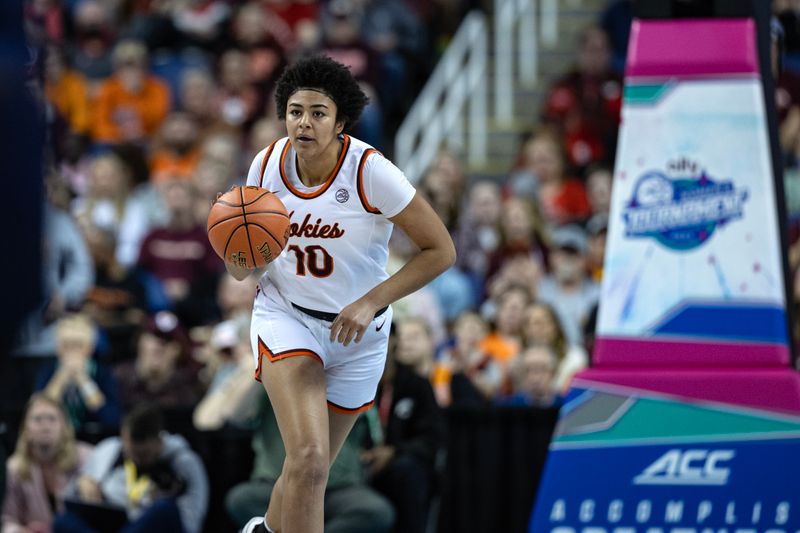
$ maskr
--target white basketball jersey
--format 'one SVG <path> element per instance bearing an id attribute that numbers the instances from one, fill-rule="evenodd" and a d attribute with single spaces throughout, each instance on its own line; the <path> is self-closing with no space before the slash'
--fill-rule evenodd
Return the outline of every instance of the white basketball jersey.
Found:
<path id="1" fill-rule="evenodd" d="M 393 224 L 387 219 L 400 213 L 414 197 L 415 190 L 400 170 L 369 145 L 347 135 L 342 135 L 343 149 L 334 171 L 323 184 L 315 187 L 304 187 L 297 173 L 296 154 L 288 138 L 279 139 L 256 156 L 249 171 L 247 184 L 262 187 L 276 194 L 285 205 L 291 218 L 290 235 L 286 248 L 268 267 L 260 282 L 263 290 L 270 282 L 292 303 L 314 310 L 337 313 L 388 277 L 385 267 L 388 257 L 388 244 Z"/>

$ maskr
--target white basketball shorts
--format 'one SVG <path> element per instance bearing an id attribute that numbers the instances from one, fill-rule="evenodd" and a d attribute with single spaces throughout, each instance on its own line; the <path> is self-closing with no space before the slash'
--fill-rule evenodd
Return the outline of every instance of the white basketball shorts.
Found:
<path id="1" fill-rule="evenodd" d="M 357 413 L 368 409 L 373 405 L 378 385 L 384 369 L 392 318 L 391 307 L 371 322 L 359 343 L 352 341 L 347 347 L 337 341 L 329 341 L 331 322 L 313 317 L 295 308 L 271 283 L 264 292 L 259 290 L 255 300 L 251 324 L 251 340 L 256 368 L 255 377 L 259 381 L 265 365 L 280 364 L 280 360 L 296 356 L 305 356 L 315 358 L 322 364 L 326 374 L 328 407 L 332 410 L 345 413 Z"/>

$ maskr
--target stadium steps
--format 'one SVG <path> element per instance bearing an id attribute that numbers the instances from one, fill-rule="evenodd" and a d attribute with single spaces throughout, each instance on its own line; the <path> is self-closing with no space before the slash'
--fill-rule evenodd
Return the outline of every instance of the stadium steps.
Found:
<path id="1" fill-rule="evenodd" d="M 558 41 L 551 48 L 540 43 L 538 71 L 539 76 L 538 81 L 534 86 L 524 86 L 518 83 L 514 90 L 514 116 L 511 122 L 499 123 L 491 115 L 488 124 L 489 131 L 488 144 L 488 164 L 479 166 L 468 166 L 467 171 L 471 180 L 484 179 L 492 179 L 502 182 L 514 164 L 522 141 L 525 135 L 534 129 L 538 123 L 538 114 L 546 88 L 574 64 L 578 38 L 581 31 L 598 20 L 600 12 L 605 8 L 608 0 L 559 0 Z M 490 56 L 490 61 L 488 69 L 489 109 L 493 111 L 494 93 L 494 57 Z M 491 44 L 494 38 L 493 34 L 489 36 Z"/>

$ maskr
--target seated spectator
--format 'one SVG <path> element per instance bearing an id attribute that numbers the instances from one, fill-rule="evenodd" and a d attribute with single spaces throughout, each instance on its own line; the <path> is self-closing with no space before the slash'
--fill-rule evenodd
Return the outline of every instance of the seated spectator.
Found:
<path id="1" fill-rule="evenodd" d="M 45 93 L 48 100 L 54 107 L 57 113 L 63 117 L 72 132 L 79 135 L 89 134 L 90 122 L 90 106 L 89 89 L 83 76 L 71 69 L 67 63 L 66 53 L 61 47 L 51 46 L 47 50 L 47 55 L 45 61 Z"/>
<path id="2" fill-rule="evenodd" d="M 69 416 L 72 427 L 80 434 L 97 436 L 116 431 L 119 426 L 121 410 L 116 382 L 111 372 L 101 363 L 92 358 L 97 343 L 97 334 L 95 326 L 86 315 L 74 315 L 61 318 L 57 324 L 57 361 L 38 376 L 35 387 L 36 391 L 43 391 L 46 396 L 63 404 Z"/>
<path id="3" fill-rule="evenodd" d="M 74 496 L 86 503 L 101 503 L 126 509 L 130 523 L 122 530 L 126 532 L 172 533 L 176 532 L 197 533 L 201 531 L 208 504 L 209 486 L 203 463 L 182 436 L 165 433 L 161 414 L 154 405 L 139 405 L 124 418 L 120 436 L 111 437 L 100 442 L 89 457 L 72 489 Z M 72 511 L 56 517 L 54 533 L 94 533 L 84 520 Z"/>
<path id="4" fill-rule="evenodd" d="M 500 246 L 501 235 L 500 230 L 500 220 L 502 208 L 500 190 L 499 186 L 494 182 L 486 180 L 473 184 L 469 190 L 466 209 L 462 214 L 458 222 L 454 238 L 457 254 L 457 266 L 470 275 L 478 286 L 482 286 L 488 271 L 490 255 Z"/>
<path id="5" fill-rule="evenodd" d="M 556 393 L 552 383 L 557 363 L 554 351 L 549 346 L 541 345 L 526 348 L 511 364 L 510 373 L 511 390 L 509 394 L 498 396 L 496 403 L 500 405 L 511 406 L 521 406 L 550 407 L 560 405 L 561 399 Z"/>
<path id="6" fill-rule="evenodd" d="M 23 416 L 21 429 L 13 455 L 7 460 L 5 493 L 2 510 L 2 533 L 45 533 L 51 531 L 53 517 L 63 510 L 63 492 L 77 476 L 91 450 L 91 446 L 76 441 L 74 432 L 60 403 L 42 394 L 34 394 L 29 400 Z"/>
<path id="7" fill-rule="evenodd" d="M 454 162 L 452 154 L 448 152 L 441 152 L 434 161 L 420 180 L 419 191 L 426 197 L 445 225 L 451 232 L 455 231 L 460 212 L 465 180 L 463 170 L 458 162 Z"/>
<path id="8" fill-rule="evenodd" d="M 574 167 L 583 168 L 594 162 L 613 163 L 622 102 L 622 79 L 611 70 L 611 54 L 607 34 L 600 28 L 592 26 L 581 32 L 578 50 L 577 66 L 552 85 L 548 90 L 541 115 L 544 121 L 558 128 L 560 140 L 566 148 L 567 158 Z"/>
<path id="9" fill-rule="evenodd" d="M 90 92 L 94 93 L 98 84 L 112 74 L 111 48 L 115 38 L 112 23 L 113 16 L 110 5 L 99 0 L 81 0 L 75 5 L 73 19 L 75 37 L 70 52 L 72 62 L 77 70 L 90 82 Z"/>
<path id="10" fill-rule="evenodd" d="M 235 14 L 232 26 L 233 39 L 235 47 L 246 54 L 248 61 L 249 81 L 262 96 L 258 108 L 263 109 L 268 96 L 274 88 L 274 84 L 286 64 L 285 51 L 270 32 L 270 19 L 266 16 L 262 3 L 250 1 L 241 6 Z"/>
<path id="11" fill-rule="evenodd" d="M 435 364 L 432 379 L 437 401 L 441 407 L 468 405 L 481 405 L 495 396 L 501 386 L 502 374 L 500 366 L 488 353 L 481 348 L 481 342 L 488 333 L 488 326 L 478 313 L 466 312 L 460 315 L 453 327 L 454 334 L 451 344 L 442 350 Z"/>
<path id="12" fill-rule="evenodd" d="M 150 179 L 154 184 L 162 183 L 171 179 L 190 180 L 197 165 L 199 154 L 197 149 L 198 135 L 198 126 L 188 114 L 179 112 L 173 112 L 167 116 L 162 124 L 159 132 L 153 143 L 150 164 Z"/>
<path id="13" fill-rule="evenodd" d="M 574 374 L 588 366 L 588 355 L 581 345 L 570 343 L 566 337 L 560 320 L 556 312 L 550 305 L 540 302 L 536 302 L 527 307 L 524 313 L 523 335 L 526 347 L 537 346 L 547 346 L 555 353 L 557 360 L 557 367 L 552 381 L 556 391 L 566 392 Z"/>
<path id="14" fill-rule="evenodd" d="M 92 226 L 84 227 L 84 233 L 95 267 L 95 281 L 87 296 L 83 311 L 90 315 L 94 321 L 106 334 L 109 345 L 108 352 L 113 362 L 129 358 L 134 335 L 150 307 L 151 302 L 145 284 L 137 273 L 119 264 L 114 255 L 116 241 L 112 232 Z"/>
<path id="15" fill-rule="evenodd" d="M 512 196 L 503 202 L 500 220 L 501 240 L 499 245 L 489 257 L 488 266 L 485 279 L 491 284 L 494 278 L 503 268 L 506 262 L 517 257 L 527 258 L 538 264 L 542 264 L 544 260 L 544 253 L 542 247 L 542 227 L 536 207 L 528 201 Z"/>
<path id="16" fill-rule="evenodd" d="M 71 209 L 74 216 L 83 227 L 92 226 L 109 231 L 116 235 L 119 230 L 124 217 L 131 179 L 129 169 L 119 157 L 111 153 L 107 153 L 94 158 L 89 169 L 89 177 L 86 195 L 75 199 L 72 204 Z"/>
<path id="17" fill-rule="evenodd" d="M 169 88 L 165 83 L 148 73 L 147 52 L 143 43 L 136 41 L 123 41 L 116 45 L 113 54 L 114 75 L 100 85 L 95 106 L 95 121 L 93 129 L 93 139 L 99 143 L 140 142 L 155 134 L 169 111 L 170 101 Z"/>
<path id="18" fill-rule="evenodd" d="M 200 68 L 186 68 L 181 75 L 180 84 L 180 109 L 190 117 L 198 127 L 200 137 L 219 120 L 214 102 L 214 96 L 216 89 L 215 80 L 207 70 Z"/>
<path id="19" fill-rule="evenodd" d="M 210 339 L 204 349 L 205 374 L 209 383 L 206 393 L 194 409 L 193 416 L 194 427 L 199 430 L 206 431 L 219 429 L 234 416 L 237 406 L 232 400 L 240 390 L 249 388 L 254 376 L 252 349 L 249 336 L 249 325 L 243 326 L 231 320 L 219 323 L 213 330 Z M 250 516 L 260 514 L 257 512 Z"/>
<path id="20" fill-rule="evenodd" d="M 360 455 L 369 432 L 368 416 L 376 417 L 375 411 L 371 410 L 359 417 L 330 468 L 325 494 L 325 519 L 324 528 L 326 533 L 385 533 L 391 531 L 394 515 L 392 504 L 366 484 L 366 473 Z M 237 527 L 242 527 L 251 517 L 260 515 L 265 512 L 285 459 L 285 451 L 273 409 L 262 387 L 252 379 L 252 361 L 251 357 L 250 385 L 232 391 L 229 421 L 239 423 L 250 422 L 254 424 L 252 444 L 255 457 L 251 480 L 235 485 L 227 494 L 225 504 L 229 515 Z"/>
<path id="21" fill-rule="evenodd" d="M 261 96 L 254 86 L 250 84 L 248 58 L 246 54 L 238 50 L 230 49 L 222 54 L 219 60 L 218 77 L 220 83 L 215 100 L 219 116 L 226 125 L 237 128 L 251 123 L 260 112 L 263 104 Z"/>
<path id="22" fill-rule="evenodd" d="M 161 282 L 167 295 L 173 303 L 175 312 L 188 327 L 206 323 L 214 313 L 213 292 L 221 266 L 219 259 L 209 243 L 205 227 L 196 220 L 194 211 L 196 190 L 191 183 L 172 180 L 164 185 L 163 194 L 169 217 L 168 225 L 149 232 L 142 242 L 138 263 L 138 267 L 154 276 Z"/>
<path id="23" fill-rule="evenodd" d="M 29 356 L 53 356 L 56 351 L 55 321 L 71 310 L 78 310 L 83 304 L 86 296 L 94 281 L 94 271 L 92 260 L 80 231 L 71 216 L 48 201 L 44 207 L 43 242 L 47 242 L 47 246 L 43 248 L 42 266 L 43 286 L 43 303 L 29 315 L 19 331 L 14 350 L 14 355 Z M 54 190 L 51 186 L 48 190 L 49 201 Z"/>
<path id="24" fill-rule="evenodd" d="M 184 46 L 193 46 L 211 50 L 216 49 L 224 36 L 224 26 L 229 17 L 230 9 L 229 3 L 222 0 L 195 0 L 190 2 L 174 2 L 172 12 L 172 23 L 175 29 L 180 35 L 180 44 Z"/>
<path id="25" fill-rule="evenodd" d="M 550 255 L 551 273 L 541 279 L 538 289 L 538 299 L 552 305 L 563 322 L 564 330 L 570 343 L 577 344 L 582 343 L 581 325 L 592 306 L 599 300 L 600 288 L 587 274 L 586 256 L 588 245 L 585 231 L 578 226 L 572 225 L 558 228 L 552 232 L 552 245 Z"/>
<path id="26" fill-rule="evenodd" d="M 523 312 L 531 300 L 531 294 L 526 288 L 519 285 L 512 285 L 500 294 L 496 300 L 496 310 L 494 316 L 494 326 L 490 334 L 483 338 L 480 343 L 480 348 L 492 357 L 500 366 L 505 374 L 509 363 L 519 352 L 522 347 L 522 320 Z"/>
<path id="27" fill-rule="evenodd" d="M 512 175 L 509 185 L 512 194 L 533 200 L 547 225 L 554 226 L 572 222 L 580 222 L 591 216 L 591 208 L 583 183 L 565 174 L 565 161 L 561 143 L 557 137 L 546 131 L 541 131 L 528 139 L 524 144 L 522 150 L 522 167 Z"/>
<path id="28" fill-rule="evenodd" d="M 425 323 L 414 318 L 397 322 L 397 345 L 390 355 L 377 395 L 378 410 L 385 438 L 363 454 L 372 478 L 372 485 L 392 502 L 396 511 L 395 533 L 423 533 L 435 484 L 436 460 L 443 446 L 445 423 L 441 409 L 437 404 L 429 378 L 433 352 L 430 332 Z"/>
<path id="29" fill-rule="evenodd" d="M 124 363 L 116 368 L 122 402 L 126 409 L 145 402 L 154 402 L 162 407 L 176 410 L 194 408 L 202 394 L 202 386 L 197 376 L 197 368 L 190 359 L 188 338 L 175 315 L 165 310 L 149 318 L 138 339 L 136 361 Z"/>

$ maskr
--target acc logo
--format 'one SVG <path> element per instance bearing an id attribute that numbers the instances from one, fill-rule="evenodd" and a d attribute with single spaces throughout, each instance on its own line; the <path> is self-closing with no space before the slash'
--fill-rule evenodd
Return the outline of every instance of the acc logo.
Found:
<path id="1" fill-rule="evenodd" d="M 722 466 L 720 464 L 729 461 L 735 456 L 735 450 L 715 450 L 691 449 L 683 451 L 679 449 L 674 449 L 667 452 L 633 479 L 633 484 L 638 485 L 726 485 L 730 474 L 730 469 Z"/>
<path id="2" fill-rule="evenodd" d="M 682 251 L 696 248 L 710 238 L 716 228 L 743 216 L 743 207 L 748 195 L 745 189 L 736 189 L 731 181 L 713 180 L 704 170 L 697 177 L 671 178 L 658 171 L 651 171 L 640 176 L 634 188 L 633 196 L 623 211 L 627 237 L 651 237 L 671 249 Z"/>

